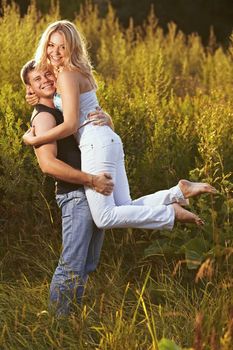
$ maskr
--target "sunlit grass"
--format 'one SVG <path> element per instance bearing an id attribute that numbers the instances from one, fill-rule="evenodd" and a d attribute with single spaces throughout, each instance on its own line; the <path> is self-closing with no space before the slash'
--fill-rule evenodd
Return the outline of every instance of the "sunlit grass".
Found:
<path id="1" fill-rule="evenodd" d="M 145 261 L 142 255 L 138 255 L 138 263 L 132 267 L 124 256 L 128 248 L 123 235 L 113 242 L 110 231 L 105 244 L 114 247 L 111 258 L 107 257 L 104 250 L 101 263 L 97 272 L 93 273 L 89 280 L 82 307 L 75 305 L 73 313 L 69 318 L 57 319 L 48 311 L 48 298 L 49 280 L 54 268 L 47 257 L 47 251 L 35 255 L 30 265 L 24 264 L 32 256 L 27 250 L 28 246 L 26 241 L 17 251 L 13 246 L 10 253 L 14 253 L 21 260 L 21 264 L 17 271 L 17 278 L 13 281 L 7 282 L 2 279 L 0 286 L 0 349 L 133 349 L 158 349 L 159 340 L 164 337 L 172 340 L 181 347 L 191 347 L 195 340 L 197 315 L 201 315 L 202 319 L 201 330 L 201 342 L 206 345 L 210 336 L 215 332 L 215 343 L 220 347 L 220 338 L 223 338 L 229 327 L 231 301 L 233 296 L 232 287 L 232 280 L 227 272 L 219 278 L 215 277 L 213 281 L 203 281 L 197 285 L 192 279 L 188 283 L 184 276 L 172 276 L 173 268 L 164 263 L 162 269 L 156 266 L 156 261 Z M 40 247 L 54 245 L 50 241 L 46 242 L 44 237 L 40 241 Z M 3 277 L 8 264 L 2 263 L 1 268 Z M 119 248 L 122 253 L 120 257 L 117 252 Z M 208 346 L 202 349 L 213 349 Z M 31 270 L 32 264 L 36 267 Z M 47 249 L 54 251 L 52 247 Z M 35 251 L 38 241 L 34 247 Z"/>

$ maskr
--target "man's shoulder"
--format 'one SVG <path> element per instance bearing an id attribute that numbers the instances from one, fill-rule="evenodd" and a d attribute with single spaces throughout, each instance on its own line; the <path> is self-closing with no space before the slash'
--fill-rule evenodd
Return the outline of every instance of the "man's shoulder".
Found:
<path id="1" fill-rule="evenodd" d="M 54 108 L 52 108 L 42 104 L 39 104 L 35 106 L 33 111 L 31 117 L 30 123 L 32 124 L 36 117 L 37 120 L 43 118 L 51 118 L 56 119 L 55 117 L 55 113 L 56 109 Z"/>
<path id="2" fill-rule="evenodd" d="M 56 113 L 57 109 L 54 107 L 50 107 L 44 104 L 38 103 L 40 104 L 35 105 L 34 107 L 34 111 L 38 113 L 43 112 L 47 112 L 52 113 L 50 114 Z"/>

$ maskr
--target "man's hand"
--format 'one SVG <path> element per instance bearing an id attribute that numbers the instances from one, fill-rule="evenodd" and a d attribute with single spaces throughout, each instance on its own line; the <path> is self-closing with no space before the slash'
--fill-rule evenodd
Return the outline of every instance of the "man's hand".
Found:
<path id="1" fill-rule="evenodd" d="M 107 173 L 101 173 L 97 175 L 92 175 L 92 187 L 95 191 L 100 193 L 104 195 L 109 195 L 112 193 L 114 185 L 113 183 L 111 174 Z"/>
<path id="2" fill-rule="evenodd" d="M 88 118 L 91 120 L 94 119 L 93 124 L 94 125 L 100 126 L 104 126 L 104 125 L 108 126 L 113 129 L 114 129 L 114 127 L 111 116 L 107 113 L 103 111 L 100 107 L 97 107 L 96 110 L 97 111 L 91 112 L 88 114 Z M 99 120 L 96 120 L 97 119 Z"/>

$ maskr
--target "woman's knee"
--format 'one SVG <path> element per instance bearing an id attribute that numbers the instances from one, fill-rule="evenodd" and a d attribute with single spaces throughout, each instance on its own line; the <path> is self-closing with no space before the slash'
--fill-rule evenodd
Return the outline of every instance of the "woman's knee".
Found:
<path id="1" fill-rule="evenodd" d="M 93 219 L 95 223 L 98 228 L 103 230 L 106 229 L 112 228 L 112 223 L 111 216 L 107 213 L 104 214 L 93 216 Z"/>

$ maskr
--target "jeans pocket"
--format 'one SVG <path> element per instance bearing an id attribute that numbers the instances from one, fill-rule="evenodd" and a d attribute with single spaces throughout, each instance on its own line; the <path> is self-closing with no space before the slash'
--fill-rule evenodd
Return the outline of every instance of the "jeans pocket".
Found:
<path id="1" fill-rule="evenodd" d="M 78 204 L 86 201 L 86 198 L 84 190 L 78 190 L 70 192 L 63 194 L 57 194 L 56 196 L 56 200 L 59 207 L 62 208 L 65 206 L 67 206 L 69 203 L 69 206 L 73 204 L 70 203 L 74 200 L 74 203 Z"/>
<path id="2" fill-rule="evenodd" d="M 87 201 L 86 197 L 82 196 L 83 197 L 77 197 L 73 198 L 75 205 L 80 205 L 78 206 L 82 205 L 86 205 L 84 204 L 88 205 L 87 202 Z"/>
<path id="3" fill-rule="evenodd" d="M 67 195 L 65 194 L 58 194 L 57 196 L 56 194 L 56 199 L 57 205 L 61 208 L 63 204 L 66 200 L 67 199 Z"/>

